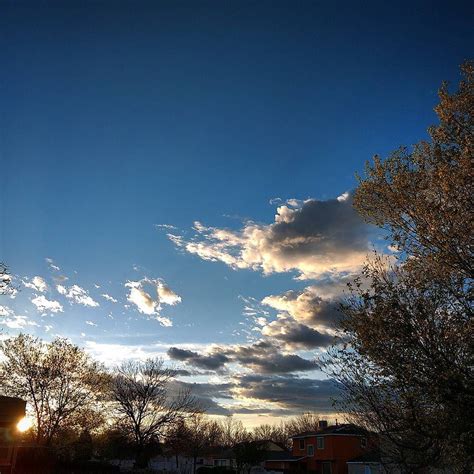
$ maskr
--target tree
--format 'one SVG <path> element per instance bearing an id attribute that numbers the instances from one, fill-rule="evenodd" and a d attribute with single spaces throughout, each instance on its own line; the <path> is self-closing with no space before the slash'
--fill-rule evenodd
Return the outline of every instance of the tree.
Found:
<path id="1" fill-rule="evenodd" d="M 152 443 L 156 443 L 163 434 L 165 430 L 178 421 L 199 411 L 198 405 L 188 389 L 171 393 L 171 383 L 175 376 L 175 371 L 164 366 L 163 359 L 148 359 L 144 361 L 129 361 L 116 368 L 110 384 L 110 396 L 113 403 L 118 424 L 125 433 L 132 437 L 136 450 L 136 467 L 145 467 L 148 462 L 145 450 Z"/>
<path id="2" fill-rule="evenodd" d="M 0 350 L 3 356 L 0 365 L 1 390 L 5 395 L 16 396 L 26 400 L 35 417 L 35 439 L 38 444 L 50 446 L 60 431 L 73 424 L 82 411 L 94 410 L 102 382 L 101 367 L 82 350 L 61 337 L 47 343 L 31 336 L 21 334 L 16 337 L 8 339 L 0 343 Z"/>
<path id="3" fill-rule="evenodd" d="M 181 451 L 189 455 L 193 460 L 193 474 L 196 470 L 197 458 L 204 453 L 207 448 L 218 446 L 222 434 L 220 426 L 217 422 L 209 419 L 202 413 L 195 413 L 183 423 L 178 428 L 175 439 L 180 438 Z"/>
<path id="4" fill-rule="evenodd" d="M 354 206 L 367 221 L 384 229 L 392 247 L 398 251 L 394 257 L 377 256 L 364 267 L 362 274 L 351 286 L 351 295 L 341 307 L 344 317 L 341 325 L 344 347 L 333 349 L 330 371 L 345 389 L 342 406 L 356 422 L 381 433 L 386 457 L 408 470 L 451 464 L 460 472 L 469 472 L 472 467 L 474 448 L 474 430 L 472 419 L 466 414 L 474 412 L 474 335 L 472 313 L 473 250 L 472 239 L 472 166 L 474 131 L 474 68 L 470 62 L 462 66 L 463 78 L 457 92 L 450 94 L 446 83 L 440 88 L 440 104 L 435 108 L 441 123 L 429 129 L 431 141 L 418 143 L 412 150 L 400 149 L 384 161 L 377 157 L 366 167 L 366 175 L 360 182 L 354 198 Z"/>
<path id="5" fill-rule="evenodd" d="M 245 441 L 236 445 L 234 449 L 237 471 L 240 474 L 249 474 L 252 467 L 256 466 L 263 462 L 266 456 L 265 443 L 257 441 Z"/>
<path id="6" fill-rule="evenodd" d="M 8 267 L 4 262 L 0 262 L 0 295 L 9 294 L 12 290 L 12 278 Z"/>
<path id="7" fill-rule="evenodd" d="M 252 435 L 253 440 L 258 441 L 272 441 L 283 446 L 288 446 L 289 437 L 288 432 L 287 426 L 282 422 L 278 425 L 264 424 L 258 426 L 254 428 Z"/>
<path id="8" fill-rule="evenodd" d="M 221 427 L 221 435 L 222 437 L 221 442 L 222 446 L 228 448 L 232 447 L 238 443 L 250 440 L 250 435 L 243 425 L 240 420 L 235 420 L 232 415 L 229 415 L 220 423 Z"/>
<path id="9" fill-rule="evenodd" d="M 289 437 L 296 434 L 308 431 L 317 431 L 319 428 L 320 417 L 319 414 L 308 412 L 295 417 L 291 419 L 286 423 L 286 427 Z"/>

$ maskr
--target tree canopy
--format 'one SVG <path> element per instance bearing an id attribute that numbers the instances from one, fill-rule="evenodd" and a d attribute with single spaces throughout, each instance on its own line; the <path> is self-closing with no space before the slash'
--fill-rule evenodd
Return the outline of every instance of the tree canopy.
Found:
<path id="1" fill-rule="evenodd" d="M 345 388 L 345 397 L 341 408 L 348 411 L 355 421 L 384 434 L 386 456 L 411 469 L 426 466 L 454 465 L 461 471 L 471 468 L 474 434 L 472 419 L 465 414 L 474 412 L 473 355 L 474 341 L 472 310 L 473 247 L 472 242 L 472 171 L 474 124 L 474 68 L 471 62 L 462 66 L 463 78 L 456 92 L 451 93 L 445 83 L 440 90 L 440 104 L 435 108 L 440 124 L 429 128 L 430 140 L 418 143 L 411 150 L 404 148 L 395 152 L 385 161 L 377 157 L 368 165 L 355 193 L 354 206 L 367 221 L 383 228 L 395 253 L 391 256 L 378 255 L 366 265 L 361 275 L 351 286 L 351 295 L 342 306 L 344 317 L 342 325 L 344 348 L 333 350 L 331 371 Z"/>

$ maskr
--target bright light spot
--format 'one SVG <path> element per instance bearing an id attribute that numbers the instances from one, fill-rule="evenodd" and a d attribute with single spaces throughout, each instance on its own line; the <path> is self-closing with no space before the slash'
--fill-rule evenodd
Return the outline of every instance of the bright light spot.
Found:
<path id="1" fill-rule="evenodd" d="M 17 427 L 18 431 L 23 432 L 27 431 L 30 427 L 31 429 L 32 424 L 31 420 L 25 417 L 24 417 L 17 423 Z"/>

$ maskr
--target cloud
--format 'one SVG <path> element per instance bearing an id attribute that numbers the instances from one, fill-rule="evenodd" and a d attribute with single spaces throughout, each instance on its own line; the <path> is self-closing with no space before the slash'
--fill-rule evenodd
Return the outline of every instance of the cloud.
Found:
<path id="1" fill-rule="evenodd" d="M 314 279 L 330 274 L 339 274 L 358 270 L 366 257 L 369 243 L 369 226 L 363 222 L 352 206 L 352 197 L 348 192 L 338 198 L 325 201 L 310 199 L 304 201 L 290 200 L 284 205 L 279 206 L 273 223 L 268 225 L 248 221 L 240 231 L 203 226 L 199 221 L 194 223 L 195 236 L 187 240 L 182 235 L 168 234 L 169 239 L 177 246 L 205 260 L 222 262 L 235 269 L 247 269 L 259 270 L 266 274 L 297 271 L 300 279 Z"/>
<path id="2" fill-rule="evenodd" d="M 85 324 L 95 327 L 99 326 L 94 322 L 89 320 L 88 319 L 87 321 L 86 319 Z"/>
<path id="3" fill-rule="evenodd" d="M 159 282 L 157 288 L 158 295 L 159 299 L 162 303 L 170 305 L 174 305 L 181 302 L 181 297 L 179 296 L 167 286 L 161 282 Z"/>
<path id="4" fill-rule="evenodd" d="M 117 303 L 118 301 L 118 300 L 111 296 L 105 293 L 101 295 L 103 298 L 113 303 Z"/>
<path id="5" fill-rule="evenodd" d="M 48 288 L 48 286 L 45 280 L 40 276 L 35 276 L 30 280 L 28 281 L 27 279 L 23 280 L 23 283 L 25 287 L 32 289 L 39 292 L 44 293 Z"/>
<path id="6" fill-rule="evenodd" d="M 85 340 L 84 345 L 85 349 L 91 356 L 109 366 L 113 366 L 127 360 L 145 360 L 146 358 L 161 357 L 165 355 L 164 351 L 158 348 L 156 344 L 148 345 L 133 345 L 114 343 L 103 343 L 90 340 Z"/>
<path id="7" fill-rule="evenodd" d="M 223 368 L 225 364 L 230 360 L 225 354 L 217 353 L 213 353 L 209 355 L 201 355 L 196 352 L 171 346 L 167 353 L 171 359 L 186 362 L 193 366 L 207 370 L 215 370 Z"/>
<path id="8" fill-rule="evenodd" d="M 0 324 L 4 325 L 11 329 L 23 329 L 29 326 L 40 326 L 36 323 L 25 316 L 16 315 L 11 316 L 13 317 L 9 317 L 0 319 Z"/>
<path id="9" fill-rule="evenodd" d="M 173 225 L 167 224 L 155 224 L 155 227 L 158 229 L 164 229 L 168 230 L 172 229 L 173 230 L 177 228 Z"/>
<path id="10" fill-rule="evenodd" d="M 58 301 L 54 300 L 48 300 L 43 294 L 31 299 L 31 303 L 36 306 L 37 310 L 42 313 L 50 312 L 53 313 L 63 312 L 63 307 Z"/>
<path id="11" fill-rule="evenodd" d="M 13 310 L 8 307 L 0 305 L 0 324 L 6 326 L 11 329 L 23 329 L 29 326 L 39 326 L 36 322 L 31 320 L 26 316 L 16 315 Z"/>
<path id="12" fill-rule="evenodd" d="M 188 383 L 180 381 L 175 381 L 171 386 L 171 390 L 178 392 L 182 390 L 190 389 L 193 396 L 201 407 L 205 409 L 206 413 L 212 415 L 228 415 L 232 412 L 216 401 L 217 400 L 227 399 L 232 400 L 232 396 L 230 392 L 233 384 L 225 383 Z"/>
<path id="13" fill-rule="evenodd" d="M 260 400 L 278 407 L 298 413 L 309 410 L 317 412 L 330 412 L 334 411 L 332 400 L 337 398 L 340 393 L 339 387 L 335 381 L 331 379 L 320 380 L 307 378 L 301 378 L 293 375 L 275 376 L 277 375 L 245 374 L 234 377 L 233 381 L 235 385 L 232 391 L 235 398 Z"/>
<path id="14" fill-rule="evenodd" d="M 99 303 L 89 296 L 88 292 L 84 289 L 77 285 L 73 285 L 69 287 L 66 287 L 62 285 L 57 285 L 57 291 L 68 299 L 69 299 L 71 303 L 75 303 L 90 307 L 98 307 Z"/>
<path id="15" fill-rule="evenodd" d="M 45 260 L 50 268 L 51 269 L 55 271 L 60 271 L 60 267 L 55 264 L 53 259 L 49 258 L 45 258 Z"/>
<path id="16" fill-rule="evenodd" d="M 305 359 L 296 354 L 283 354 L 277 346 L 269 342 L 262 340 L 250 345 L 241 345 L 215 346 L 207 353 L 203 355 L 193 351 L 171 347 L 168 351 L 168 355 L 171 359 L 183 361 L 192 366 L 209 370 L 222 370 L 230 363 L 235 363 L 253 371 L 267 374 L 297 372 L 314 370 L 318 368 L 316 362 Z"/>
<path id="17" fill-rule="evenodd" d="M 129 293 L 127 297 L 127 301 L 131 302 L 137 307 L 138 311 L 144 314 L 150 315 L 157 314 L 160 307 L 159 302 L 154 300 L 147 292 L 142 289 L 142 281 L 129 281 L 124 285 L 130 289 Z"/>
<path id="18" fill-rule="evenodd" d="M 292 318 L 285 315 L 278 315 L 276 320 L 266 324 L 261 329 L 262 335 L 270 338 L 274 338 L 285 343 L 287 349 L 313 349 L 319 347 L 327 347 L 333 343 L 334 336 L 324 332 L 320 332 L 303 324 L 299 323 Z"/>
<path id="19" fill-rule="evenodd" d="M 280 352 L 280 348 L 268 341 L 259 341 L 253 344 L 249 345 L 232 346 L 226 351 L 226 355 L 230 356 L 241 365 L 258 373 L 271 374 L 297 372 L 314 370 L 318 368 L 316 362 L 305 359 L 296 354 L 284 354 Z"/>
<path id="20" fill-rule="evenodd" d="M 334 329 L 341 316 L 339 309 L 339 302 L 338 298 L 323 299 L 320 295 L 322 291 L 321 287 L 315 286 L 309 286 L 299 291 L 291 290 L 279 295 L 270 295 L 261 300 L 263 304 L 288 314 L 298 322 L 314 327 Z"/>
<path id="21" fill-rule="evenodd" d="M 171 320 L 160 315 L 162 304 L 173 305 L 181 302 L 181 298 L 159 279 L 151 279 L 147 277 L 136 281 L 127 281 L 124 286 L 130 289 L 126 300 L 134 304 L 140 313 L 155 317 L 163 326 L 172 326 Z M 156 293 L 156 300 L 150 294 L 153 289 Z"/>

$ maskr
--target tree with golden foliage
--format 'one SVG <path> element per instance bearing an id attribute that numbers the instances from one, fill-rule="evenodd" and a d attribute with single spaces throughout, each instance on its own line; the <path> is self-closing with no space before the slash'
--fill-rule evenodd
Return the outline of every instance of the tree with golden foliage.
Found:
<path id="1" fill-rule="evenodd" d="M 344 317 L 342 325 L 345 347 L 333 350 L 330 371 L 345 388 L 342 406 L 356 422 L 381 433 L 385 459 L 407 470 L 449 466 L 460 472 L 470 472 L 473 466 L 474 440 L 474 385 L 473 381 L 474 357 L 473 302 L 472 161 L 474 157 L 474 65 L 466 62 L 462 67 L 463 78 L 456 92 L 451 94 L 445 82 L 439 91 L 440 103 L 435 109 L 440 123 L 429 128 L 430 140 L 418 143 L 410 150 L 403 147 L 384 161 L 377 157 L 368 165 L 355 194 L 354 205 L 365 220 L 385 230 L 391 245 L 397 252 L 390 257 L 378 255 L 365 266 L 363 273 L 351 286 L 351 295 L 342 307 Z"/>

